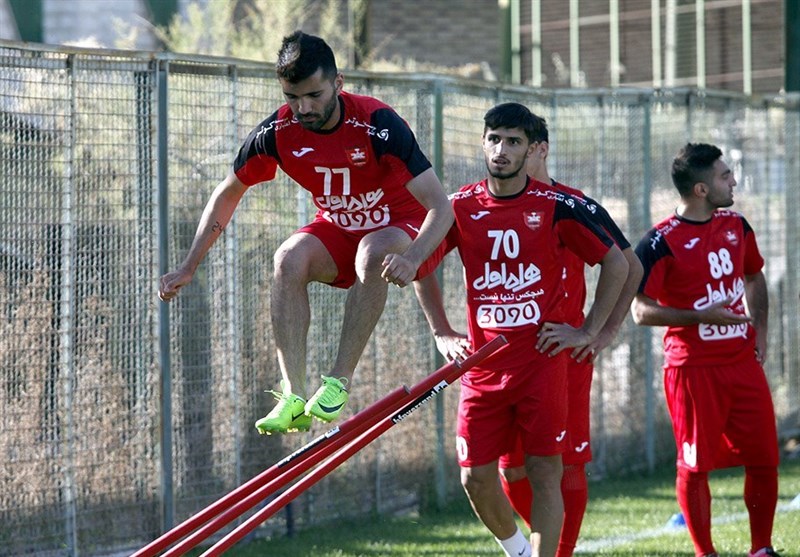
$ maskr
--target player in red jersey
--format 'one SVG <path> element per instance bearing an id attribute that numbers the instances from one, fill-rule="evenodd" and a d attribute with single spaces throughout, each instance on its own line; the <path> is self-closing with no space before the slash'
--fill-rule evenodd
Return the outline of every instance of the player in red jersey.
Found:
<path id="1" fill-rule="evenodd" d="M 159 296 L 169 302 L 192 278 L 197 267 L 227 224 L 248 187 L 274 179 L 278 167 L 311 194 L 318 211 L 313 221 L 289 237 L 274 255 L 274 280 L 271 292 L 271 316 L 282 377 L 282 392 L 273 392 L 279 404 L 255 425 L 260 433 L 309 430 L 312 415 L 326 422 L 337 417 L 348 400 L 346 385 L 383 310 L 389 283 L 406 286 L 441 242 L 453 221 L 452 209 L 443 188 L 408 125 L 389 106 L 373 98 L 342 92 L 344 78 L 338 71 L 332 50 L 322 39 L 298 31 L 283 39 L 276 68 L 286 103 L 255 128 L 242 145 L 230 174 L 217 186 L 205 208 L 191 248 L 179 267 L 161 278 Z M 322 377 L 322 385 L 310 399 L 305 397 L 307 338 L 310 316 L 307 286 L 313 280 L 349 290 L 337 358 L 330 372 Z"/>
<path id="2" fill-rule="evenodd" d="M 761 257 L 753 230 L 741 214 L 725 209 L 733 204 L 734 176 L 715 145 L 689 143 L 682 148 L 672 163 L 672 180 L 681 197 L 674 213 L 649 230 L 635 249 L 643 264 L 645 274 L 632 308 L 635 321 L 640 325 L 667 326 L 664 338 L 664 387 L 677 448 L 677 498 L 698 556 L 716 555 L 711 534 L 711 497 L 707 475 L 711 470 L 734 466 L 745 466 L 744 499 L 750 517 L 751 556 L 776 556 L 771 539 L 778 494 L 778 446 L 773 402 L 762 366 L 767 354 L 768 295 Z"/>
<path id="3" fill-rule="evenodd" d="M 526 160 L 545 146 L 535 136 L 535 116 L 521 104 L 505 103 L 487 111 L 482 142 L 489 178 L 463 187 L 450 197 L 457 220 L 447 239 L 448 247 L 457 247 L 463 264 L 467 298 L 469 342 L 476 349 L 502 333 L 510 344 L 462 377 L 457 430 L 457 448 L 463 486 L 475 512 L 500 543 L 507 555 L 532 555 L 552 557 L 556 551 L 563 513 L 560 485 L 566 432 L 567 348 L 580 348 L 593 342 L 613 309 L 628 270 L 626 259 L 614 242 L 595 224 L 583 203 L 525 175 Z M 525 455 L 525 466 L 537 496 L 530 513 L 531 543 L 517 528 L 509 502 L 501 490 L 498 478 L 498 458 L 510 450 L 518 432 Z M 588 264 L 602 264 L 593 309 L 581 327 L 568 326 L 563 309 L 563 259 L 570 250 Z M 457 337 L 447 320 L 434 274 L 415 284 L 419 300 L 438 342 Z"/>
<path id="4" fill-rule="evenodd" d="M 619 297 L 607 321 L 593 342 L 575 350 L 568 362 L 568 420 L 566 448 L 562 456 L 564 470 L 561 482 L 561 490 L 564 503 L 564 518 L 556 557 L 572 557 L 575 548 L 588 501 L 588 485 L 584 466 L 592 459 L 590 432 L 590 395 L 594 357 L 612 342 L 628 312 L 642 277 L 642 265 L 622 231 L 603 207 L 580 190 L 557 182 L 550 177 L 547 167 L 547 159 L 549 152 L 549 135 L 545 119 L 535 115 L 536 123 L 536 139 L 543 144 L 528 158 L 527 173 L 541 183 L 550 183 L 556 190 L 568 193 L 584 204 L 593 219 L 614 241 L 624 255 L 629 265 L 628 274 Z M 501 485 L 517 514 L 528 523 L 533 495 L 524 467 L 524 453 L 518 443 L 512 452 L 499 459 Z M 568 251 L 564 254 L 564 283 L 566 294 L 563 304 L 567 324 L 579 328 L 585 319 L 584 308 L 586 297 L 585 262 L 573 253 Z"/>

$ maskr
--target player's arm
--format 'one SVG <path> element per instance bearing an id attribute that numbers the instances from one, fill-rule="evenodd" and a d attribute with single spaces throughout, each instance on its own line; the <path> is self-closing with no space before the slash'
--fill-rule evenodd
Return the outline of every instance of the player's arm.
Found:
<path id="1" fill-rule="evenodd" d="M 765 277 L 762 271 L 751 275 L 745 275 L 745 298 L 747 310 L 756 333 L 756 356 L 759 362 L 763 364 L 766 360 L 767 355 L 768 333 L 768 291 Z"/>
<path id="2" fill-rule="evenodd" d="M 639 325 L 652 326 L 685 326 L 696 325 L 701 323 L 723 325 L 734 325 L 750 321 L 749 317 L 734 312 L 727 308 L 733 300 L 729 298 L 710 305 L 700 310 L 676 308 L 662 305 L 652 298 L 639 292 L 634 299 L 631 309 L 634 321 Z"/>
<path id="3" fill-rule="evenodd" d="M 191 246 L 186 256 L 178 268 L 162 276 L 160 280 L 159 296 L 163 301 L 168 301 L 175 297 L 180 289 L 191 281 L 197 268 L 230 221 L 235 210 L 248 187 L 243 184 L 232 171 L 226 178 L 219 183 L 213 191 L 205 207 L 201 217 Z"/>
<path id="4" fill-rule="evenodd" d="M 451 204 L 441 183 L 432 168 L 428 168 L 408 182 L 406 186 L 409 191 L 427 210 L 427 214 L 416 237 L 403 254 L 388 254 L 384 261 L 384 269 L 382 275 L 385 280 L 402 287 L 412 282 L 420 265 L 434 250 L 444 238 L 454 221 L 454 216 Z"/>
<path id="5" fill-rule="evenodd" d="M 544 323 L 540 331 L 536 347 L 542 352 L 554 355 L 567 348 L 582 348 L 594 341 L 607 321 L 618 300 L 628 273 L 628 263 L 621 250 L 613 244 L 600 261 L 601 268 L 594 294 L 594 301 L 582 326 L 577 329 L 562 323 Z"/>
<path id="6" fill-rule="evenodd" d="M 628 273 L 616 303 L 604 325 L 594 341 L 579 350 L 575 351 L 572 355 L 578 362 L 587 357 L 591 358 L 610 344 L 616 336 L 630 309 L 631 304 L 636 294 L 643 275 L 643 266 L 631 246 L 621 250 L 628 264 Z"/>
<path id="7" fill-rule="evenodd" d="M 442 293 L 435 273 L 431 273 L 425 277 L 413 282 L 416 295 L 436 342 L 437 348 L 443 356 L 449 360 L 462 360 L 468 356 L 470 345 L 465 335 L 454 330 L 449 323 L 443 303 Z"/>

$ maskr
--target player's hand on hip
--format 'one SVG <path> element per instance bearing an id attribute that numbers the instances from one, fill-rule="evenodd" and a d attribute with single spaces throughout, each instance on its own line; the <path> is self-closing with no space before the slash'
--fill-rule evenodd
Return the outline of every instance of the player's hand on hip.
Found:
<path id="1" fill-rule="evenodd" d="M 401 287 L 405 287 L 413 281 L 417 271 L 417 266 L 403 255 L 397 254 L 389 254 L 384 258 L 383 265 L 382 278 L 387 282 L 394 284 Z"/>
<path id="2" fill-rule="evenodd" d="M 548 322 L 543 324 L 539 332 L 536 347 L 540 352 L 552 356 L 556 355 L 566 348 L 576 348 L 585 346 L 589 344 L 594 340 L 593 337 L 581 329 L 577 329 L 567 324 L 561 323 L 552 323 Z"/>
<path id="3" fill-rule="evenodd" d="M 166 274 L 160 278 L 159 293 L 159 298 L 163 301 L 168 302 L 177 295 L 179 290 L 193 279 L 193 273 L 187 271 L 181 268 Z"/>

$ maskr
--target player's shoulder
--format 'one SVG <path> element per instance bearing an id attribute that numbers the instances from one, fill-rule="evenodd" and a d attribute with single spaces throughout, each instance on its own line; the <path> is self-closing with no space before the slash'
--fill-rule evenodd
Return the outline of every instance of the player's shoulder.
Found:
<path id="1" fill-rule="evenodd" d="M 294 117 L 288 105 L 284 105 L 276 110 L 252 129 L 251 135 L 255 137 L 261 137 L 265 135 L 273 135 L 277 131 L 283 129 L 292 124 L 297 122 Z"/>
<path id="2" fill-rule="evenodd" d="M 485 194 L 487 190 L 486 180 L 482 180 L 475 183 L 463 185 L 455 192 L 448 195 L 448 197 L 453 204 L 470 200 Z"/>
<path id="3" fill-rule="evenodd" d="M 581 190 L 577 188 L 560 182 L 554 181 L 552 185 L 556 189 L 564 192 L 574 197 L 579 198 L 584 198 L 586 197 L 585 193 Z"/>
<path id="4" fill-rule="evenodd" d="M 743 213 L 728 209 L 719 209 L 714 212 L 712 216 L 712 220 L 734 220 L 741 221 L 745 220 Z"/>
<path id="5" fill-rule="evenodd" d="M 342 91 L 340 95 L 345 105 L 346 112 L 364 113 L 368 114 L 379 111 L 384 110 L 394 113 L 394 109 L 388 104 L 374 97 Z"/>
<path id="6" fill-rule="evenodd" d="M 646 232 L 637 246 L 637 252 L 642 251 L 646 248 L 657 251 L 667 248 L 670 236 L 681 227 L 683 221 L 674 214 L 663 219 Z"/>

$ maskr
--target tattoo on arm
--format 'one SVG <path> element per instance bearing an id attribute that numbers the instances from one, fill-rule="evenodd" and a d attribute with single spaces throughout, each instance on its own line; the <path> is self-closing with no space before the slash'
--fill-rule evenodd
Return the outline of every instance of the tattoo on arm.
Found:
<path id="1" fill-rule="evenodd" d="M 223 226 L 218 222 L 220 221 L 216 221 L 212 226 L 212 232 L 217 232 L 221 235 L 224 231 L 224 226 Z"/>

